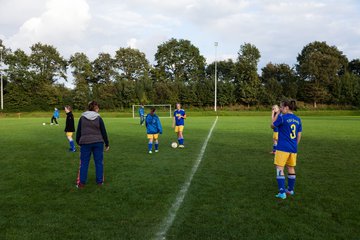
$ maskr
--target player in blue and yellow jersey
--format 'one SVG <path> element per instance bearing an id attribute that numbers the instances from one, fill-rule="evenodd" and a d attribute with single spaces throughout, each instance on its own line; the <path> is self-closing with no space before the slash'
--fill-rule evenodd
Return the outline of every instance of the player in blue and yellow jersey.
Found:
<path id="1" fill-rule="evenodd" d="M 176 104 L 176 109 L 174 112 L 173 124 L 172 127 L 175 128 L 175 131 L 177 134 L 179 146 L 179 148 L 184 148 L 184 138 L 183 136 L 184 124 L 186 117 L 185 111 L 182 109 L 181 108 L 181 104 L 179 103 Z"/>
<path id="2" fill-rule="evenodd" d="M 273 130 L 273 148 L 271 152 L 269 153 L 274 154 L 275 154 L 276 150 L 277 143 L 278 141 L 278 129 L 276 126 Z M 273 119 L 276 112 L 279 112 L 279 106 L 277 105 L 273 105 L 272 108 L 272 119 Z"/>
<path id="3" fill-rule="evenodd" d="M 76 152 L 75 144 L 73 138 L 72 139 L 73 134 L 75 131 L 74 117 L 72 111 L 72 107 L 68 105 L 64 107 L 67 117 L 66 118 L 65 133 L 70 145 L 70 147 L 69 151 L 74 152 Z"/>
<path id="4" fill-rule="evenodd" d="M 155 152 L 158 152 L 159 142 L 158 140 L 159 134 L 162 134 L 162 128 L 161 123 L 159 118 L 155 113 L 156 109 L 154 108 L 152 108 L 150 112 L 146 117 L 145 121 L 147 132 L 147 138 L 149 139 L 148 146 L 148 150 L 151 155 L 152 152 L 152 148 L 154 142 L 155 144 Z"/>
<path id="5" fill-rule="evenodd" d="M 294 195 L 294 188 L 296 176 L 295 171 L 296 162 L 297 158 L 297 148 L 299 143 L 300 143 L 302 131 L 302 126 L 301 119 L 294 114 L 293 111 L 296 110 L 296 102 L 292 100 L 293 101 L 286 101 L 282 102 L 279 113 L 273 110 L 273 122 L 271 126 L 273 128 L 277 127 L 279 136 L 278 140 L 277 149 L 275 154 L 274 163 L 276 165 L 277 179 L 279 189 L 279 193 L 275 196 L 278 198 L 285 199 L 286 198 L 286 194 L 290 195 Z M 285 178 L 284 169 L 285 165 L 287 166 L 288 178 L 288 189 L 285 188 Z"/>

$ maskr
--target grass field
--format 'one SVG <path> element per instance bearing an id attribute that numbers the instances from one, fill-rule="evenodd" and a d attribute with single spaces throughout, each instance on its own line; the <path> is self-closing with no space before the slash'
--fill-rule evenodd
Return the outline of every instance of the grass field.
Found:
<path id="1" fill-rule="evenodd" d="M 41 125 L 49 118 L 0 118 L 0 174 L 0 239 L 154 239 L 194 164 L 215 117 L 190 117 L 186 120 L 185 139 L 186 149 L 170 149 L 170 143 L 176 139 L 171 127 L 171 119 L 162 119 L 164 133 L 160 139 L 160 153 L 148 155 L 144 127 L 140 127 L 137 121 L 129 118 L 104 118 L 110 141 L 110 151 L 105 153 L 105 185 L 99 188 L 95 184 L 94 165 L 90 165 L 88 183 L 84 189 L 78 190 L 75 185 L 79 162 L 79 153 L 69 153 L 63 130 L 64 119 L 60 119 L 60 126 Z M 272 157 L 269 153 L 272 143 L 272 132 L 269 127 L 269 117 L 259 116 L 243 116 L 233 117 L 221 116 L 208 143 L 205 153 L 184 200 L 165 239 L 360 239 L 360 185 L 359 176 L 360 116 L 303 116 L 303 138 L 299 148 L 297 174 L 296 195 L 285 200 L 276 199 L 277 188 Z"/>

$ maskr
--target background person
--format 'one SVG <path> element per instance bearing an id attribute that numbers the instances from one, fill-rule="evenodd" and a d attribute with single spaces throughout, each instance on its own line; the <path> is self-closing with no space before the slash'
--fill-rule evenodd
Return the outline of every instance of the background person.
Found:
<path id="1" fill-rule="evenodd" d="M 148 150 L 151 155 L 152 152 L 152 148 L 154 142 L 155 144 L 155 152 L 158 152 L 159 142 L 158 140 L 159 134 L 162 134 L 162 128 L 161 123 L 159 118 L 155 113 L 156 109 L 154 108 L 152 108 L 150 112 L 146 117 L 146 122 L 145 120 L 147 132 L 147 138 L 149 139 L 148 146 Z"/>
<path id="2" fill-rule="evenodd" d="M 55 124 L 54 123 L 54 121 L 57 126 L 58 124 L 57 120 L 59 117 L 59 110 L 56 108 L 54 108 L 54 110 L 51 120 L 51 125 Z"/>
<path id="3" fill-rule="evenodd" d="M 73 138 L 72 139 L 73 134 L 75 131 L 74 117 L 72 111 L 72 107 L 68 105 L 64 107 L 64 111 L 65 110 L 67 116 L 66 117 L 65 133 L 70 145 L 69 151 L 74 152 L 76 152 L 75 144 Z"/>
<path id="4" fill-rule="evenodd" d="M 144 123 L 145 117 L 144 115 L 145 115 L 144 107 L 142 104 L 139 109 L 140 124 L 141 125 L 145 124 Z"/>
<path id="5" fill-rule="evenodd" d="M 172 127 L 175 128 L 175 132 L 177 133 L 178 142 L 179 144 L 179 148 L 184 148 L 184 136 L 183 138 L 184 123 L 186 118 L 186 114 L 184 109 L 181 109 L 181 105 L 182 104 L 178 103 L 176 105 L 176 110 L 174 111 L 174 115 Z"/>

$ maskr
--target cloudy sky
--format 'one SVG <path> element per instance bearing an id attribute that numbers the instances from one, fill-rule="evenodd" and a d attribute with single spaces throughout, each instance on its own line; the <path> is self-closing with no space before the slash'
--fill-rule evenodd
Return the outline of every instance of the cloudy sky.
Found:
<path id="1" fill-rule="evenodd" d="M 5 45 L 13 49 L 20 48 L 29 52 L 29 47 L 36 42 L 40 42 L 54 45 L 66 59 L 75 52 L 84 52 L 93 60 L 99 52 L 107 52 L 113 54 L 120 47 L 132 46 L 144 52 L 150 62 L 154 63 L 154 56 L 158 45 L 173 37 L 187 39 L 200 49 L 201 54 L 205 56 L 209 63 L 215 59 L 215 51 L 214 42 L 220 42 L 217 51 L 218 59 L 236 58 L 240 45 L 246 42 L 254 44 L 261 52 L 260 68 L 269 62 L 295 64 L 297 55 L 305 45 L 315 40 L 324 41 L 331 45 L 337 46 L 351 60 L 360 57 L 360 1 L 355 0 L 237 0 L 69 0 L 0 0 L 0 39 L 4 40 Z"/>

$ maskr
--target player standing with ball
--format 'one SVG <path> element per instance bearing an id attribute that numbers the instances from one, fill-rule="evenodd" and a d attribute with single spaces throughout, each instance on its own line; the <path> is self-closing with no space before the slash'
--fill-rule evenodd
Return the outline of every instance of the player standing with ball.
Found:
<path id="1" fill-rule="evenodd" d="M 182 104 L 178 103 L 176 105 L 176 110 L 174 111 L 174 115 L 172 127 L 175 128 L 175 132 L 177 133 L 178 142 L 179 144 L 179 148 L 184 148 L 184 136 L 183 138 L 184 123 L 186 118 L 186 114 L 184 110 L 182 108 L 181 110 L 181 105 Z"/>
<path id="2" fill-rule="evenodd" d="M 280 111 L 276 112 L 273 109 L 273 116 L 271 128 L 278 127 L 279 136 L 278 140 L 277 149 L 275 155 L 274 163 L 276 167 L 277 179 L 278 184 L 279 192 L 276 196 L 277 198 L 286 199 L 286 195 L 294 195 L 294 189 L 296 176 L 295 171 L 296 162 L 297 158 L 297 149 L 301 139 L 302 130 L 302 126 L 301 119 L 292 112 L 296 110 L 296 102 L 292 100 L 290 101 L 283 101 L 280 107 Z M 284 169 L 285 165 L 287 167 L 288 177 L 288 189 L 285 188 L 285 178 Z"/>

